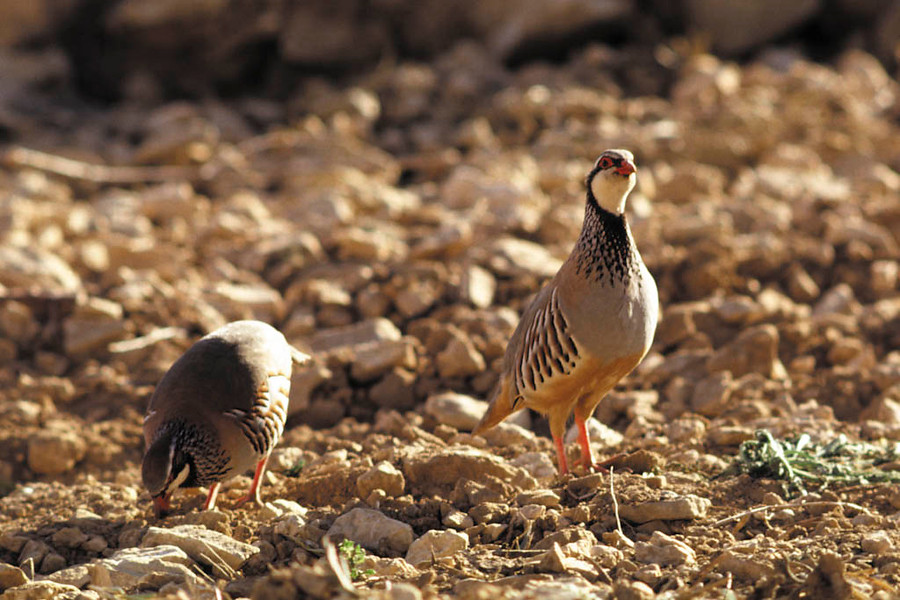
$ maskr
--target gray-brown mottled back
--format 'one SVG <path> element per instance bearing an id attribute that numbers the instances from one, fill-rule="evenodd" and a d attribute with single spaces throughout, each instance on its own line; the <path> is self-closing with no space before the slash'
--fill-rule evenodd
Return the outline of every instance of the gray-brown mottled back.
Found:
<path id="1" fill-rule="evenodd" d="M 259 503 L 259 486 L 270 454 L 281 436 L 288 408 L 292 361 L 305 362 L 310 358 L 288 344 L 283 335 L 271 326 L 258 321 L 236 321 L 221 328 L 200 339 L 176 361 L 158 384 L 150 401 L 144 423 L 146 449 L 142 466 L 142 479 L 153 499 L 158 516 L 170 510 L 170 495 L 179 487 L 210 486 L 204 509 L 214 507 L 218 490 L 222 481 L 255 467 L 255 475 L 249 491 L 240 503 L 252 499 Z"/>

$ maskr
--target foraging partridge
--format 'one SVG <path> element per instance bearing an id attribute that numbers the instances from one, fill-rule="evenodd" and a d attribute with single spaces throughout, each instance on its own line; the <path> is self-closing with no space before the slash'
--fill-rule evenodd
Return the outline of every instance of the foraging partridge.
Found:
<path id="1" fill-rule="evenodd" d="M 635 185 L 636 171 L 632 153 L 626 150 L 606 150 L 599 158 L 586 178 L 587 198 L 582 231 L 573 250 L 556 275 L 537 295 L 524 313 L 507 347 L 499 382 L 485 414 L 473 433 L 477 434 L 492 427 L 517 410 L 527 407 L 547 416 L 558 457 L 558 471 L 563 475 L 569 471 L 563 442 L 566 421 L 572 412 L 579 431 L 582 465 L 588 469 L 595 467 L 585 423 L 608 390 L 638 365 L 650 347 L 658 319 L 658 297 L 656 285 L 640 256 L 624 214 L 626 199 Z"/>
<path id="2" fill-rule="evenodd" d="M 259 505 L 259 486 L 270 454 L 282 434 L 288 409 L 292 362 L 305 363 L 310 357 L 290 346 L 282 334 L 269 325 L 258 321 L 237 321 L 226 325 L 199 340 L 174 363 L 157 386 L 151 398 L 143 427 L 146 449 L 142 465 L 142 479 L 152 498 L 157 516 L 162 516 L 170 510 L 170 497 L 178 487 L 210 486 L 204 509 L 213 509 L 221 481 L 256 467 L 249 493 L 239 503 L 252 499 Z"/>

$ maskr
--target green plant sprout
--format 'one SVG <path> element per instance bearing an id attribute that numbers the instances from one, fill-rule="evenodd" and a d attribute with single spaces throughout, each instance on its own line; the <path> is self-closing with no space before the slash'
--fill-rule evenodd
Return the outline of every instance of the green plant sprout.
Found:
<path id="1" fill-rule="evenodd" d="M 305 459 L 299 459 L 299 460 L 286 470 L 285 470 L 284 474 L 289 477 L 295 478 L 299 476 L 300 473 L 305 466 Z"/>
<path id="2" fill-rule="evenodd" d="M 746 474 L 756 478 L 769 478 L 784 481 L 786 494 L 806 495 L 809 484 L 821 488 L 837 485 L 862 485 L 881 482 L 890 483 L 900 482 L 900 472 L 878 469 L 879 465 L 900 459 L 900 444 L 882 445 L 860 442 L 851 442 L 842 433 L 828 443 L 815 443 L 807 433 L 794 438 L 778 440 L 767 430 L 757 430 L 755 438 L 742 443 L 738 455 L 722 475 Z"/>
<path id="3" fill-rule="evenodd" d="M 359 567 L 364 560 L 366 555 L 365 550 L 357 543 L 348 539 L 344 539 L 338 547 L 340 553 L 347 561 L 349 568 L 349 573 L 352 581 L 356 581 L 366 576 L 374 575 L 375 571 L 372 569 L 360 570 Z"/>

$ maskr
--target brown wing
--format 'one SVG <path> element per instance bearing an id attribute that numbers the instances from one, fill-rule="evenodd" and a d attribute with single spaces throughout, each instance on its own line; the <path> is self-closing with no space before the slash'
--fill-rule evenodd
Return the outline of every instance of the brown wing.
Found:
<path id="1" fill-rule="evenodd" d="M 282 433 L 287 416 L 290 388 L 290 375 L 285 373 L 270 373 L 257 390 L 253 403 L 249 410 L 234 408 L 224 412 L 226 417 L 233 419 L 252 448 L 257 455 L 266 455 L 273 449 Z"/>
<path id="2" fill-rule="evenodd" d="M 499 384 L 485 414 L 473 433 L 480 433 L 495 425 L 517 410 L 526 406 L 551 417 L 551 426 L 556 434 L 564 424 L 577 398 L 569 394 L 558 394 L 554 392 L 560 382 L 571 380 L 571 376 L 583 361 L 577 345 L 569 333 L 566 319 L 559 306 L 558 291 L 554 281 L 542 289 L 525 311 L 507 347 Z"/>
<path id="3" fill-rule="evenodd" d="M 559 305 L 558 290 L 556 286 L 550 285 L 535 300 L 520 323 L 520 343 L 516 344 L 512 370 L 515 382 L 516 398 L 525 398 L 541 392 L 553 378 L 569 376 L 574 372 L 582 358 L 576 342 L 569 333 L 567 321 Z"/>

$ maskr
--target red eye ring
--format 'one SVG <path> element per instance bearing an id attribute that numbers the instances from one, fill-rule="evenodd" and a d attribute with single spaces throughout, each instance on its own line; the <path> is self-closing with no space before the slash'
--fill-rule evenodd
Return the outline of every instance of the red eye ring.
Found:
<path id="1" fill-rule="evenodd" d="M 602 169 L 607 169 L 613 166 L 613 162 L 611 158 L 605 156 L 598 159 L 597 166 Z"/>

